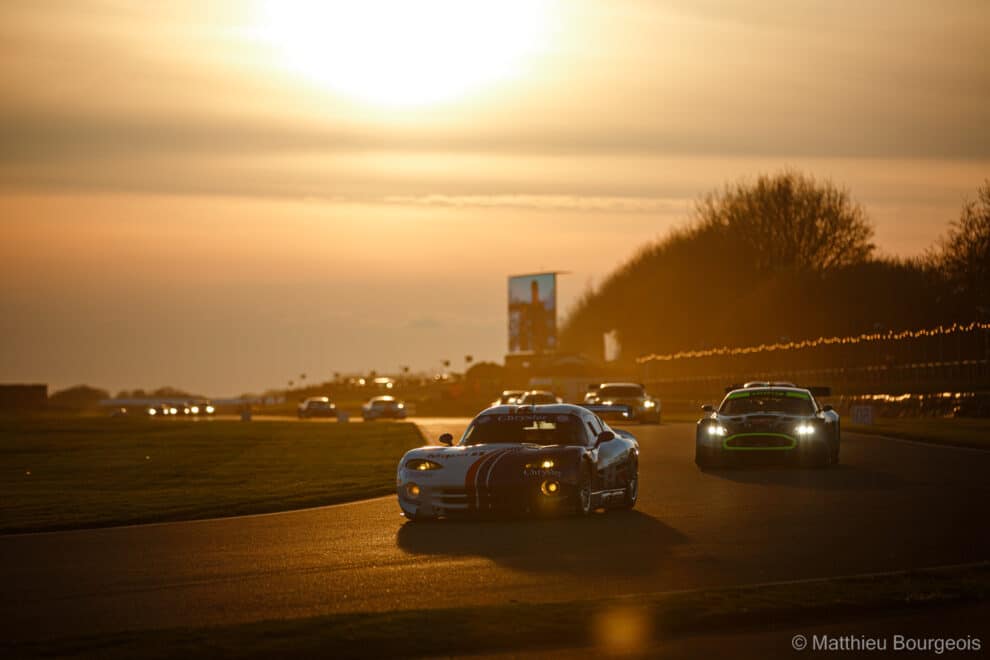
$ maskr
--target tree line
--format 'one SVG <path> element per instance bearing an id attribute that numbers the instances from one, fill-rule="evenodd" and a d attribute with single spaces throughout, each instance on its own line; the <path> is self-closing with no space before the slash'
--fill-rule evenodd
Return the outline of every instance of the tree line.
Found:
<path id="1" fill-rule="evenodd" d="M 646 354 L 832 335 L 850 335 L 877 330 L 919 328 L 958 321 L 986 320 L 990 315 L 990 180 L 985 182 L 940 239 L 920 257 L 907 259 L 879 255 L 874 241 L 874 226 L 862 205 L 853 200 L 848 190 L 793 170 L 727 185 L 697 199 L 689 221 L 657 241 L 644 246 L 599 285 L 585 291 L 561 325 L 561 349 L 602 358 L 604 332 L 617 332 L 624 361 Z"/>

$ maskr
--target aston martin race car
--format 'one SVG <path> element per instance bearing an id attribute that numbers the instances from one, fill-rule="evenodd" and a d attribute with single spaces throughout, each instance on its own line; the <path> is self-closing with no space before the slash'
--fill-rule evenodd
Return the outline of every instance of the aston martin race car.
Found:
<path id="1" fill-rule="evenodd" d="M 528 406 L 514 405 L 489 408 L 473 419 L 456 446 L 450 433 L 440 436 L 441 446 L 430 446 L 408 451 L 397 466 L 397 495 L 401 512 L 411 520 L 451 517 L 461 514 L 524 513 L 573 513 L 584 516 L 597 508 L 633 508 L 637 502 L 639 444 L 630 433 L 612 429 L 593 413 L 581 407 L 567 404 Z"/>
<path id="2" fill-rule="evenodd" d="M 619 421 L 638 421 L 642 423 L 660 424 L 661 418 L 661 407 L 659 399 L 649 395 L 643 385 L 634 383 L 610 382 L 590 385 L 585 396 L 584 406 L 604 418 Z"/>
<path id="3" fill-rule="evenodd" d="M 706 415 L 697 423 L 695 462 L 701 469 L 719 467 L 757 457 L 785 458 L 804 466 L 821 467 L 838 464 L 840 445 L 840 418 L 830 405 L 821 405 L 814 394 L 827 395 L 827 388 L 802 388 L 789 383 L 753 382 L 731 387 L 717 409 L 709 405 L 702 407 Z"/>

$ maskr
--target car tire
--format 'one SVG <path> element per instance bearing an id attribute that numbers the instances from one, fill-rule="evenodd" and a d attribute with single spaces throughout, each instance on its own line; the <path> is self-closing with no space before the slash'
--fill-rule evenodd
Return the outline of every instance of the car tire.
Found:
<path id="1" fill-rule="evenodd" d="M 841 430 L 840 423 L 836 422 L 834 438 L 834 446 L 832 450 L 831 461 L 831 466 L 837 466 L 840 462 L 840 452 Z"/>
<path id="2" fill-rule="evenodd" d="M 713 451 L 696 444 L 695 459 L 695 463 L 702 471 L 718 467 L 720 466 L 721 460 L 715 456 Z"/>
<path id="3" fill-rule="evenodd" d="M 580 517 L 587 517 L 592 511 L 592 473 L 589 465 L 586 463 L 582 466 L 577 489 L 574 507 L 575 514 Z"/>
<path id="4" fill-rule="evenodd" d="M 638 478 L 638 465 L 635 465 L 632 479 L 630 481 L 626 486 L 622 503 L 618 508 L 625 510 L 630 510 L 634 508 L 637 502 L 638 498 L 639 479 Z"/>

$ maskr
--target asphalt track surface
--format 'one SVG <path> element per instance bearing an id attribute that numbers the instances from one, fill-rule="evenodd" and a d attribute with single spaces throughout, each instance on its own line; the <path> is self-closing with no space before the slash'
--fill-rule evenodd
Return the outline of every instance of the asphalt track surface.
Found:
<path id="1" fill-rule="evenodd" d="M 450 607 L 523 601 L 543 602 L 888 571 L 990 559 L 990 531 L 986 516 L 990 493 L 990 453 L 917 444 L 871 436 L 843 434 L 842 466 L 823 471 L 765 466 L 701 473 L 693 463 L 693 425 L 674 425 L 629 427 L 641 442 L 641 498 L 635 511 L 598 513 L 589 518 L 527 519 L 416 524 L 403 521 L 394 497 L 293 512 L 203 521 L 0 537 L 0 633 L 9 642 L 111 631 L 296 618 L 328 613 Z M 466 420 L 418 420 L 428 438 L 462 430 Z"/>

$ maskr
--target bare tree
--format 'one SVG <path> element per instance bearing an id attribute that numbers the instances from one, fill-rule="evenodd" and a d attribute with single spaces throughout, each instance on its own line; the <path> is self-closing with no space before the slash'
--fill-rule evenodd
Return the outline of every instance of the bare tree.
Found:
<path id="1" fill-rule="evenodd" d="M 851 200 L 848 191 L 838 188 L 829 181 L 818 182 L 812 177 L 791 170 L 774 175 L 761 175 L 753 184 L 739 182 L 703 197 L 696 203 L 695 214 L 699 230 L 728 239 L 730 245 L 745 253 L 759 272 L 798 271 L 822 273 L 834 268 L 863 262 L 870 257 L 875 247 L 871 241 L 874 231 L 862 207 Z"/>

